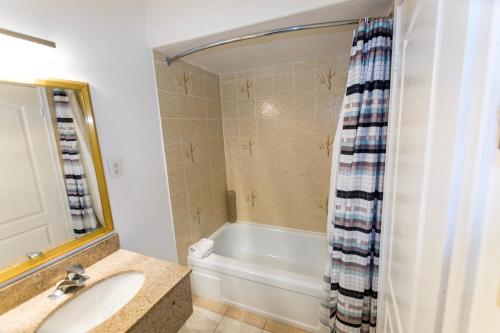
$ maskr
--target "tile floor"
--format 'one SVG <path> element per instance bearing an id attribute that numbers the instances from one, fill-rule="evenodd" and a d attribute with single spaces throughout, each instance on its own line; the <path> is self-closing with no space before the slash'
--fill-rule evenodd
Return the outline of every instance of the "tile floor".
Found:
<path id="1" fill-rule="evenodd" d="M 220 303 L 193 295 L 193 314 L 179 331 L 179 333 L 278 333 L 307 333 L 304 330 L 248 312 Z"/>

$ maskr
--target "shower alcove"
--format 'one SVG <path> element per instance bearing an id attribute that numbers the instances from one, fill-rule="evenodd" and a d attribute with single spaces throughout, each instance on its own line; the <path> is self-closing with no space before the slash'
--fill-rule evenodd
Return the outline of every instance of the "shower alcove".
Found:
<path id="1" fill-rule="evenodd" d="M 319 331 L 319 306 L 321 301 L 322 267 L 327 250 L 326 233 L 333 143 L 346 86 L 353 30 L 360 17 L 386 16 L 391 6 L 390 1 L 375 1 L 353 6 L 353 0 L 336 5 L 207 36 L 161 46 L 155 49 L 155 66 L 170 195 L 179 262 L 193 268 L 192 281 L 193 293 L 219 301 L 312 331 Z M 210 42 L 288 26 L 355 19 L 350 24 L 294 32 L 252 39 L 208 49 L 188 55 L 170 63 L 165 60 L 179 53 Z M 215 254 L 204 259 L 188 258 L 188 247 L 203 237 L 215 240 Z M 226 194 L 228 190 L 236 192 L 237 224 L 226 224 Z M 271 293 L 283 307 L 265 306 Z"/>

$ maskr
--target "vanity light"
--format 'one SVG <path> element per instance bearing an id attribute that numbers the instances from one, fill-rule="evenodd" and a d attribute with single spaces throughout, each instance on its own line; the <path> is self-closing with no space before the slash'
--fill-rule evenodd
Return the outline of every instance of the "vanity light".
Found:
<path id="1" fill-rule="evenodd" d="M 20 39 L 30 42 L 36 43 L 50 47 L 55 48 L 56 48 L 56 46 L 55 42 L 43 39 L 28 35 L 13 31 L 1 28 L 0 27 L 0 32 L 1 34 Z"/>
<path id="2" fill-rule="evenodd" d="M 29 83 L 33 83 L 36 79 L 45 78 L 53 76 L 55 67 L 57 51 L 55 43 L 51 41 L 5 29 L 0 28 L 0 48 L 2 51 L 0 54 L 0 80 L 11 81 L 17 81 Z"/>

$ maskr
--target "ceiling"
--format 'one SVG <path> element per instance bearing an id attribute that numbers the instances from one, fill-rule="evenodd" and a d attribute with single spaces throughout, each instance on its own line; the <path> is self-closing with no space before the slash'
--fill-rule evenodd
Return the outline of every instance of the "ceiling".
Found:
<path id="1" fill-rule="evenodd" d="M 181 59 L 216 73 L 225 73 L 289 62 L 312 59 L 318 57 L 340 53 L 345 54 L 345 50 L 350 47 L 354 25 L 340 27 L 316 29 L 304 31 L 292 32 L 230 44 L 198 52 Z M 337 20 L 353 19 L 369 16 L 374 17 L 387 15 L 392 4 L 392 0 L 351 0 L 327 7 L 282 18 L 203 37 L 159 47 L 155 49 L 166 55 L 172 56 L 187 49 L 223 39 L 289 26 Z"/>

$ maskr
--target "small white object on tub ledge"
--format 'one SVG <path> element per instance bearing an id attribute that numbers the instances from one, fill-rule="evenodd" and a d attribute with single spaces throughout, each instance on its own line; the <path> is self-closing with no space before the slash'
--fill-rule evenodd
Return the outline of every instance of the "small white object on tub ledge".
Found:
<path id="1" fill-rule="evenodd" d="M 201 240 L 189 247 L 189 254 L 194 256 L 198 258 L 204 258 L 211 254 L 213 251 L 214 245 L 214 241 L 210 239 L 204 238 L 202 238 Z"/>

